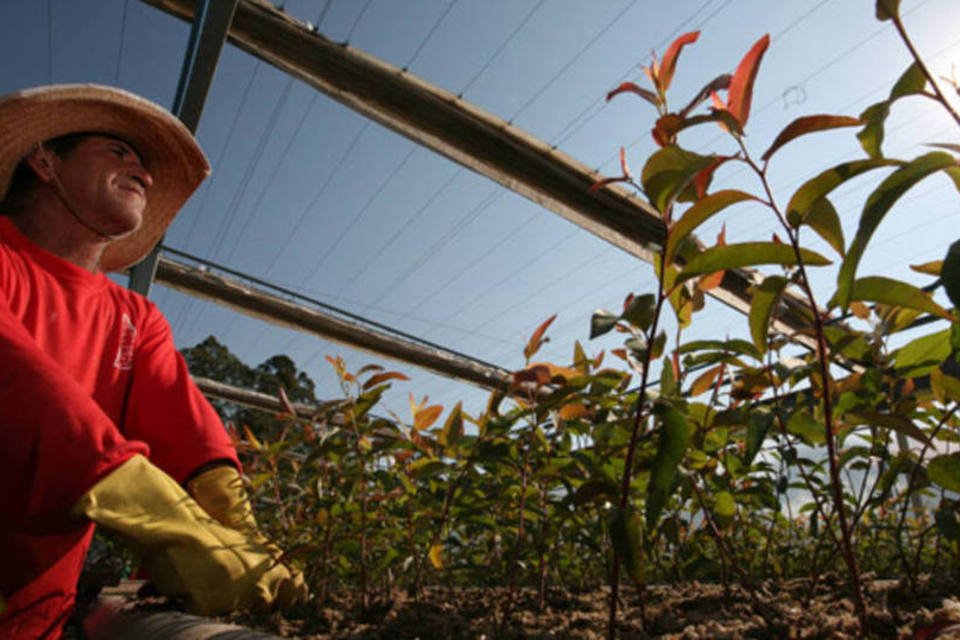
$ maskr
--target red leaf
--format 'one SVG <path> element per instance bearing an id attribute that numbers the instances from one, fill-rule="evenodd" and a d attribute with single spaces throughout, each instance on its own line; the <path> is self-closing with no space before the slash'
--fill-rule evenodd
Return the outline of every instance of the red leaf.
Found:
<path id="1" fill-rule="evenodd" d="M 630 363 L 625 349 L 617 348 L 619 349 L 613 349 L 609 352 L 615 356 L 619 358 L 624 361 Z"/>
<path id="2" fill-rule="evenodd" d="M 554 314 L 540 325 L 534 332 L 529 339 L 524 349 L 525 358 L 528 360 L 535 354 L 548 339 L 544 339 L 545 332 L 556 318 L 558 314 Z"/>
<path id="3" fill-rule="evenodd" d="M 773 243 L 776 244 L 780 245 L 784 244 L 783 242 L 776 233 L 773 233 L 771 238 Z"/>
<path id="4" fill-rule="evenodd" d="M 626 160 L 626 156 L 625 147 L 621 146 L 619 156 L 622 173 L 623 176 L 629 179 L 633 177 L 632 176 L 629 167 Z"/>
<path id="5" fill-rule="evenodd" d="M 581 375 L 576 370 L 547 363 L 533 363 L 528 367 L 512 374 L 514 383 L 532 382 L 542 385 L 550 383 L 561 385 L 565 384 L 570 380 Z"/>
<path id="6" fill-rule="evenodd" d="M 860 119 L 847 116 L 816 115 L 797 118 L 781 131 L 771 146 L 762 156 L 762 160 L 766 161 L 780 148 L 797 137 L 809 133 L 843 127 L 856 126 L 862 123 Z"/>
<path id="7" fill-rule="evenodd" d="M 699 279 L 697 287 L 702 291 L 707 292 L 721 285 L 725 271 L 721 270 L 712 273 L 706 274 Z M 726 246 L 725 235 L 725 223 L 724 223 L 717 237 L 717 242 L 715 246 L 719 247 Z"/>
<path id="8" fill-rule="evenodd" d="M 402 373 L 398 372 L 382 372 L 384 373 L 379 373 L 372 376 L 363 384 L 363 389 L 365 390 L 387 381 L 392 380 L 400 380 L 405 381 L 409 380 L 409 377 Z"/>
<path id="9" fill-rule="evenodd" d="M 697 284 L 697 287 L 700 291 L 707 292 L 720 286 L 726 271 L 721 270 L 721 271 L 714 272 L 700 277 Z"/>
<path id="10" fill-rule="evenodd" d="M 678 115 L 673 113 L 669 113 L 662 116 L 658 119 L 652 132 L 653 139 L 661 148 L 672 144 L 677 133 L 681 130 L 684 119 Z"/>
<path id="11" fill-rule="evenodd" d="M 690 103 L 679 112 L 681 116 L 686 117 L 688 113 L 698 106 L 704 101 L 712 96 L 718 91 L 728 89 L 732 76 L 730 73 L 719 76 L 703 87 L 699 93 L 692 99 Z"/>
<path id="12" fill-rule="evenodd" d="M 639 86 L 632 82 L 624 82 L 617 87 L 606 94 L 606 102 L 616 96 L 627 92 L 634 93 L 638 95 L 655 106 L 658 106 L 660 101 L 656 94 Z"/>
<path id="13" fill-rule="evenodd" d="M 699 36 L 700 31 L 692 31 L 684 34 L 680 36 L 671 43 L 665 53 L 660 67 L 658 87 L 662 93 L 666 92 L 670 86 L 675 69 L 677 59 L 682 48 L 686 45 L 695 42 Z"/>
<path id="14" fill-rule="evenodd" d="M 707 191 L 712 180 L 713 175 L 718 167 L 737 156 L 715 156 L 715 161 L 703 169 L 694 177 L 693 184 L 698 198 L 703 198 L 707 195 Z"/>
<path id="15" fill-rule="evenodd" d="M 588 191 L 591 193 L 595 193 L 608 185 L 620 182 L 629 182 L 630 178 L 627 176 L 617 176 L 619 177 L 606 178 L 596 181 L 590 186 Z"/>
<path id="16" fill-rule="evenodd" d="M 742 128 L 746 125 L 749 115 L 752 99 L 753 87 L 761 60 L 771 40 L 768 33 L 756 42 L 739 64 L 732 78 L 728 92 L 728 109 L 734 116 Z"/>

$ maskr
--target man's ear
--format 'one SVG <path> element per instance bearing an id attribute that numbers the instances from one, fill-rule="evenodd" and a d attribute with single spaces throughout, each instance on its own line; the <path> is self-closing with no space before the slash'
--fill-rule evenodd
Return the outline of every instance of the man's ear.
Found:
<path id="1" fill-rule="evenodd" d="M 51 183 L 54 179 L 54 173 L 53 158 L 51 153 L 44 148 L 42 144 L 38 144 L 24 159 L 40 180 L 46 183 Z"/>

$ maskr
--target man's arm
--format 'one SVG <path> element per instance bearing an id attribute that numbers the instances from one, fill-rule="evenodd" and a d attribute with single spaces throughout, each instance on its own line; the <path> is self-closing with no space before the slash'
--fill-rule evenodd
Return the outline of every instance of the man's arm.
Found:
<path id="1" fill-rule="evenodd" d="M 77 525 L 69 519 L 69 511 L 84 492 L 118 466 L 137 453 L 149 456 L 149 448 L 142 442 L 125 438 L 91 397 L 43 351 L 0 296 L 0 445 L 0 512 L 13 518 L 6 525 L 32 532 L 55 530 Z"/>
<path id="2" fill-rule="evenodd" d="M 217 413 L 193 382 L 183 358 L 176 349 L 169 325 L 160 312 L 151 303 L 149 314 L 143 325 L 135 360 L 123 428 L 127 437 L 145 441 L 151 448 L 151 461 L 179 482 L 184 483 L 204 467 L 212 463 L 223 462 L 240 469 L 240 464 L 235 449 Z"/>

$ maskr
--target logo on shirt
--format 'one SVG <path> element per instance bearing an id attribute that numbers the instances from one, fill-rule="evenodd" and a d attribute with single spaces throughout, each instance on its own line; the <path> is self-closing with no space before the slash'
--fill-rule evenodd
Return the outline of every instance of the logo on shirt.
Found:
<path id="1" fill-rule="evenodd" d="M 135 344 L 137 334 L 137 330 L 128 314 L 124 313 L 121 319 L 121 332 L 120 341 L 114 364 L 115 369 L 128 370 L 133 368 Z"/>

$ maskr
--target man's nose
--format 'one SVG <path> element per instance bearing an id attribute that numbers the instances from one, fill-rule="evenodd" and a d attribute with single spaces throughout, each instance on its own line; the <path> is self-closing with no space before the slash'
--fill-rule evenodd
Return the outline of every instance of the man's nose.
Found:
<path id="1" fill-rule="evenodd" d="M 134 166 L 132 167 L 131 176 L 139 181 L 143 185 L 144 189 L 148 189 L 152 186 L 153 182 L 152 176 L 149 172 L 140 162 L 136 162 Z"/>

